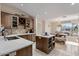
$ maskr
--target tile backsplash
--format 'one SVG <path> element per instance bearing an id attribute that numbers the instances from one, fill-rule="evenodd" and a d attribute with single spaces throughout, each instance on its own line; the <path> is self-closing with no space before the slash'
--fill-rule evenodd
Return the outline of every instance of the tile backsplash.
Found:
<path id="1" fill-rule="evenodd" d="M 12 29 L 12 34 L 24 33 L 26 32 L 26 29 Z"/>
<path id="2" fill-rule="evenodd" d="M 25 27 L 20 25 L 19 24 L 18 28 L 13 28 L 12 30 L 12 34 L 24 33 L 28 30 L 23 28 Z"/>

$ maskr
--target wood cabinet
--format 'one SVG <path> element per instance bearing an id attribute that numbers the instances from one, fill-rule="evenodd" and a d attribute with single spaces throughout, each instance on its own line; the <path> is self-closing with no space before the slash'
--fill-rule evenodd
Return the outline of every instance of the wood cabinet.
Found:
<path id="1" fill-rule="evenodd" d="M 21 37 L 28 40 L 35 42 L 36 41 L 35 38 L 35 34 L 30 34 L 28 35 L 20 35 L 20 37 Z"/>
<path id="2" fill-rule="evenodd" d="M 34 31 L 35 27 L 34 29 L 35 25 L 34 24 L 35 21 L 33 17 L 24 17 L 17 14 L 12 14 L 4 12 L 1 12 L 1 26 L 2 24 L 5 28 L 9 28 L 12 29 L 12 33 L 16 33 L 18 32 L 13 30 L 17 30 L 22 29 L 23 32 L 27 32 L 34 33 L 35 29 Z"/>
<path id="3" fill-rule="evenodd" d="M 46 53 L 49 53 L 55 46 L 55 40 L 54 36 L 49 38 L 38 36 L 36 36 L 36 48 Z"/>
<path id="4" fill-rule="evenodd" d="M 12 24 L 11 17 L 13 16 L 7 13 L 1 12 L 1 25 L 3 25 L 5 27 L 11 27 L 11 22 Z"/>
<path id="5" fill-rule="evenodd" d="M 29 46 L 16 51 L 16 56 L 32 56 L 32 45 Z"/>

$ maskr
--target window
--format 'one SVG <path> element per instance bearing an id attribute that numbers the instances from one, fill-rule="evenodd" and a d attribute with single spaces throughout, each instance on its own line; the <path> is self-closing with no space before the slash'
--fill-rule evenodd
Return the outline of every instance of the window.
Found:
<path id="1" fill-rule="evenodd" d="M 72 30 L 72 23 L 65 23 L 63 24 L 62 25 L 62 30 L 64 31 L 68 31 Z"/>

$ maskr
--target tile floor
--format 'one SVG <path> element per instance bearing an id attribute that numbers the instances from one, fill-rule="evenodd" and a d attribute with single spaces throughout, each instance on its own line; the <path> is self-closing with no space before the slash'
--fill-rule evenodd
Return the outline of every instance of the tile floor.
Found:
<path id="1" fill-rule="evenodd" d="M 64 44 L 56 43 L 56 44 L 54 49 L 48 54 L 45 53 L 40 51 L 41 50 L 36 49 L 35 44 L 34 42 L 33 47 L 33 56 L 79 56 L 79 48 L 78 37 L 73 36 L 75 37 L 69 36 L 71 37 L 67 37 L 67 39 L 66 44 L 62 45 Z"/>

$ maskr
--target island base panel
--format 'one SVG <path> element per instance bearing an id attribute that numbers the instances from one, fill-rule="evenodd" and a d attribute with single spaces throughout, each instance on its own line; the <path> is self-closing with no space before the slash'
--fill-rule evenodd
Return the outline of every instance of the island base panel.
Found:
<path id="1" fill-rule="evenodd" d="M 24 48 L 17 51 L 16 52 L 16 56 L 32 56 L 32 45 L 29 46 Z"/>

